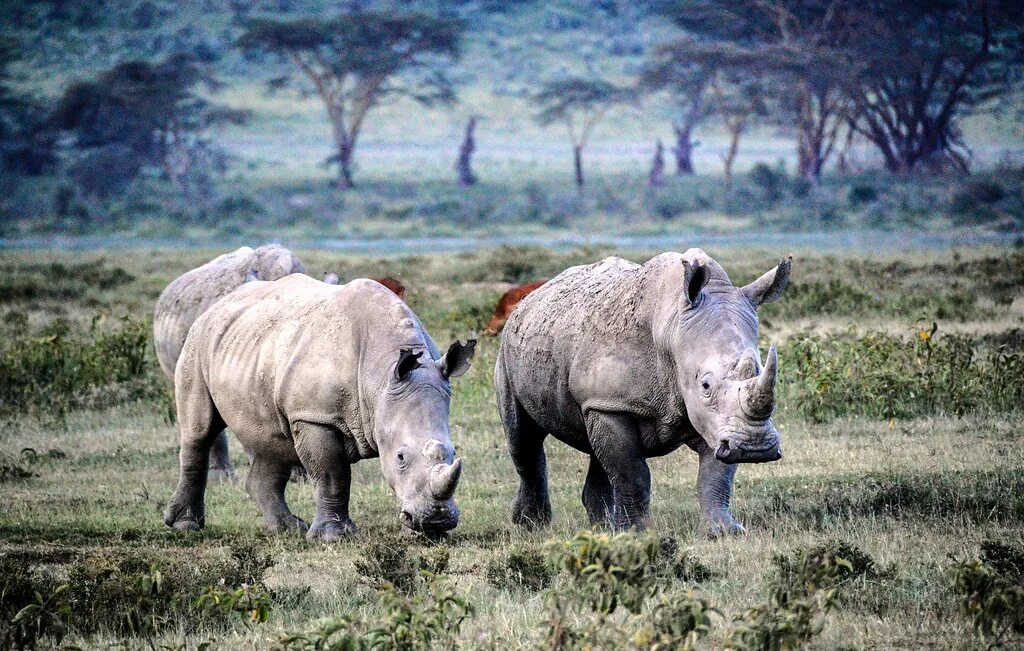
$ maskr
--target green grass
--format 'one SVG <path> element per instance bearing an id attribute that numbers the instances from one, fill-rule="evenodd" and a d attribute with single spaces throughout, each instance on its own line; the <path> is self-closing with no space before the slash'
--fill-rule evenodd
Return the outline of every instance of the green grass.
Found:
<path id="1" fill-rule="evenodd" d="M 58 421 L 16 409 L 0 432 L 0 463 L 27 471 L 6 473 L 0 485 L 0 557 L 7 566 L 28 567 L 41 587 L 71 581 L 72 626 L 63 643 L 91 648 L 125 640 L 124 605 L 152 614 L 133 582 L 157 562 L 166 576 L 166 612 L 185 613 L 152 636 L 155 644 L 194 646 L 208 639 L 228 648 L 267 648 L 287 632 L 308 632 L 339 616 L 351 617 L 367 629 L 384 620 L 379 583 L 407 583 L 421 567 L 443 573 L 456 594 L 476 607 L 458 631 L 463 645 L 507 647 L 543 641 L 550 612 L 543 590 L 568 585 L 564 574 L 547 579 L 537 560 L 549 539 L 566 541 L 588 525 L 579 495 L 586 469 L 586 457 L 555 443 L 548 444 L 554 522 L 547 531 L 524 532 L 509 523 L 509 506 L 517 485 L 497 416 L 491 375 L 498 342 L 483 339 L 472 369 L 454 384 L 452 437 L 467 466 L 457 496 L 464 519 L 441 546 L 402 537 L 392 496 L 374 459 L 355 465 L 351 511 L 360 531 L 336 546 L 313 545 L 298 537 L 266 538 L 258 533 L 259 512 L 240 484 L 214 483 L 207 492 L 207 529 L 191 535 L 170 531 L 160 518 L 177 478 L 177 434 L 158 401 L 114 401 L 93 409 L 72 408 Z M 772 560 L 841 539 L 871 557 L 875 568 L 833 604 L 814 643 L 823 647 L 966 647 L 976 644 L 972 618 L 962 614 L 950 581 L 951 556 L 969 559 L 986 539 L 1019 545 L 1024 539 L 1024 420 L 1019 410 L 997 409 L 958 417 L 930 408 L 911 418 L 891 420 L 872 413 L 841 415 L 816 424 L 785 404 L 777 417 L 786 457 L 780 462 L 739 468 L 733 510 L 750 531 L 746 537 L 711 542 L 701 537 L 695 493 L 697 458 L 685 449 L 652 461 L 654 531 L 675 539 L 685 569 L 665 584 L 677 595 L 691 589 L 713 607 L 706 646 L 722 647 L 739 617 L 768 600 L 779 574 Z M 939 332 L 966 333 L 986 347 L 998 339 L 1013 340 L 1024 309 L 1018 251 L 979 248 L 939 257 L 924 254 L 828 257 L 795 252 L 794 283 L 838 283 L 878 298 L 882 307 L 847 309 L 843 302 L 822 299 L 811 309 L 801 293 L 763 309 L 763 336 L 781 342 L 780 363 L 783 373 L 796 370 L 788 347 L 808 334 L 848 342 L 875 330 L 911 347 L 920 295 L 973 306 L 939 319 Z M 441 343 L 479 331 L 495 298 L 513 282 L 552 275 L 566 266 L 603 257 L 609 250 L 510 249 L 449 256 L 345 257 L 321 251 L 299 251 L 311 275 L 337 269 L 343 278 L 387 274 L 401 279 L 409 289 L 409 302 Z M 145 250 L 72 254 L 57 252 L 0 252 L 0 267 L 36 283 L 48 283 L 51 265 L 95 265 L 76 277 L 88 289 L 80 299 L 34 291 L 13 294 L 0 301 L 0 313 L 31 335 L 60 323 L 85 337 L 118 332 L 122 315 L 144 322 L 160 289 L 176 275 L 215 255 L 204 250 Z M 192 601 L 224 577 L 226 583 L 259 579 L 273 599 L 267 623 L 248 623 L 231 608 L 202 616 Z M 754 279 L 785 252 L 731 249 L 713 252 L 738 284 Z M 294 512 L 308 519 L 313 513 L 312 487 L 302 482 L 287 489 Z M 92 277 L 115 266 L 131 277 L 114 287 L 100 288 Z M 84 606 L 85 588 L 105 594 L 105 605 Z M 238 445 L 233 448 L 242 481 L 248 468 Z M 82 573 L 96 567 L 116 569 L 103 579 Z M 110 315 L 88 335 L 95 313 Z M 272 563 L 260 577 L 252 577 L 265 557 Z M 145 645 L 144 637 L 128 638 L 128 646 Z M 648 252 L 623 252 L 642 261 Z"/>

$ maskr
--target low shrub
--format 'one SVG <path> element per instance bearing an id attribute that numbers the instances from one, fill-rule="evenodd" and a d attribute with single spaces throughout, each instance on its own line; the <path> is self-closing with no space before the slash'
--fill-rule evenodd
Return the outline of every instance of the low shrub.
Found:
<path id="1" fill-rule="evenodd" d="M 123 318 L 118 328 L 109 332 L 100 330 L 95 321 L 87 333 L 76 332 L 68 325 L 55 325 L 38 336 L 26 335 L 14 336 L 0 344 L 0 414 L 6 415 L 32 410 L 62 414 L 75 407 L 94 407 L 143 399 L 166 399 L 166 385 L 149 356 L 151 350 L 150 327 L 148 323 Z"/>
<path id="2" fill-rule="evenodd" d="M 384 613 L 372 623 L 346 616 L 334 618 L 307 632 L 289 633 L 281 637 L 274 649 L 281 651 L 312 651 L 335 650 L 360 651 L 374 649 L 392 649 L 396 651 L 425 651 L 429 649 L 454 648 L 463 622 L 473 615 L 473 606 L 456 594 L 450 584 L 428 572 L 423 572 L 418 578 L 419 589 L 412 595 L 402 594 L 391 585 L 382 586 L 378 596 Z"/>
<path id="3" fill-rule="evenodd" d="M 400 592 L 409 594 L 416 586 L 417 578 L 425 571 L 435 575 L 447 571 L 449 556 L 448 547 L 440 546 L 422 551 L 415 551 L 407 541 L 394 537 L 367 544 L 363 550 L 363 557 L 355 562 L 357 572 L 379 586 L 390 585 Z"/>
<path id="4" fill-rule="evenodd" d="M 518 544 L 513 546 L 506 552 L 499 553 L 489 561 L 486 574 L 488 581 L 495 587 L 508 590 L 521 589 L 536 591 L 543 589 L 551 582 L 552 572 L 546 561 L 542 550 L 534 546 Z"/>
<path id="5" fill-rule="evenodd" d="M 918 325 L 911 340 L 878 333 L 843 337 L 799 336 L 787 342 L 780 355 L 786 362 L 780 387 L 780 405 L 816 422 L 823 422 L 839 417 L 856 415 L 884 419 L 940 415 L 964 416 L 968 414 L 1012 412 L 1020 409 L 1024 399 L 1024 352 L 985 346 L 969 336 L 953 334 L 936 335 L 937 325 L 927 328 Z"/>
<path id="6" fill-rule="evenodd" d="M 972 618 L 974 630 L 986 648 L 997 648 L 1006 644 L 1011 637 L 1024 635 L 1024 583 L 1020 579 L 1018 562 L 1024 557 L 1024 550 L 999 543 L 986 543 L 989 548 L 982 547 L 982 558 L 955 561 L 951 574 L 952 591 L 959 597 L 962 612 Z M 1012 570 L 1007 572 L 1006 564 L 999 561 L 1012 558 Z M 989 557 L 1000 560 L 991 561 Z"/>
<path id="7" fill-rule="evenodd" d="M 773 560 L 775 572 L 768 582 L 768 597 L 766 601 L 747 610 L 735 619 L 735 626 L 729 633 L 730 647 L 738 649 L 775 650 L 803 648 L 823 629 L 826 615 L 833 606 L 839 590 L 852 580 L 873 571 L 874 563 L 871 558 L 849 543 L 837 541 L 816 547 L 798 549 L 790 556 L 776 556 Z"/>

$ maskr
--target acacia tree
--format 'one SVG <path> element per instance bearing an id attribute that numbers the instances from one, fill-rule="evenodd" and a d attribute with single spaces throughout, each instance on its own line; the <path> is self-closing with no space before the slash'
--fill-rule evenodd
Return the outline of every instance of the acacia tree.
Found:
<path id="1" fill-rule="evenodd" d="M 689 39 L 681 39 L 675 42 L 663 44 L 655 48 L 650 59 L 644 67 L 640 75 L 638 86 L 644 92 L 668 91 L 678 109 L 676 116 L 671 122 L 676 141 L 672 151 L 676 157 L 676 175 L 694 175 L 693 152 L 700 143 L 693 140 L 694 132 L 714 111 L 707 100 L 713 71 L 706 58 L 697 59 L 684 51 L 694 45 Z"/>
<path id="2" fill-rule="evenodd" d="M 0 36 L 0 170 L 8 174 L 29 175 L 42 174 L 55 164 L 56 159 L 54 151 L 56 135 L 46 122 L 46 112 L 41 101 L 19 89 L 17 82 L 22 81 L 13 69 L 18 62 L 21 47 L 12 39 Z"/>
<path id="3" fill-rule="evenodd" d="M 859 112 L 853 127 L 877 148 L 890 171 L 906 173 L 923 163 L 937 169 L 950 165 L 961 172 L 968 171 L 969 153 L 962 140 L 960 125 L 963 117 L 1012 90 L 1012 80 L 1019 78 L 1024 50 L 1024 4 L 1017 0 L 907 0 L 896 11 L 889 3 L 876 0 L 859 4 L 866 26 L 857 32 L 849 48 L 865 62 L 848 90 Z"/>
<path id="4" fill-rule="evenodd" d="M 847 41 L 857 18 L 855 0 L 685 0 L 666 4 L 663 10 L 670 20 L 694 36 L 683 42 L 684 47 L 666 47 L 680 65 L 695 65 L 727 47 L 733 54 L 719 63 L 735 70 L 756 74 L 775 86 L 786 86 L 790 101 L 779 104 L 781 109 L 788 109 L 796 125 L 798 144 L 798 174 L 816 183 L 819 179 L 823 168 L 832 153 L 840 127 L 847 121 L 849 102 L 845 90 L 847 78 L 856 71 L 840 46 Z"/>
<path id="5" fill-rule="evenodd" d="M 761 82 L 757 79 L 735 71 L 717 73 L 709 85 L 710 90 L 709 105 L 721 119 L 729 135 L 729 142 L 722 156 L 726 191 L 732 190 L 733 166 L 738 154 L 740 141 L 755 116 L 763 116 L 768 114 L 766 92 Z"/>
<path id="6" fill-rule="evenodd" d="M 568 77 L 563 79 L 546 82 L 531 100 L 541 109 L 536 117 L 539 124 L 545 126 L 558 122 L 564 125 L 572 147 L 574 163 L 575 181 L 578 192 L 582 194 L 585 183 L 583 167 L 583 152 L 595 127 L 613 106 L 635 102 L 635 91 L 617 86 L 604 80 L 578 77 Z"/>
<path id="7" fill-rule="evenodd" d="M 335 153 L 328 161 L 339 165 L 338 188 L 353 188 L 352 163 L 357 142 L 369 111 L 390 96 L 407 96 L 425 105 L 455 100 L 453 86 L 445 71 L 458 56 L 463 25 L 459 21 L 420 14 L 396 14 L 380 12 L 361 12 L 325 19 L 305 18 L 283 21 L 264 19 L 252 21 L 237 43 L 245 51 L 274 54 L 292 63 L 311 85 L 325 106 L 334 138 Z"/>
<path id="8" fill-rule="evenodd" d="M 103 72 L 92 80 L 76 81 L 67 87 L 51 115 L 52 125 L 72 136 L 72 146 L 80 155 L 77 175 L 85 192 L 105 196 L 131 180 L 143 167 L 156 166 L 190 198 L 201 199 L 207 185 L 207 173 L 198 169 L 210 163 L 213 152 L 208 136 L 210 128 L 227 123 L 243 123 L 247 113 L 212 103 L 200 93 L 200 85 L 215 86 L 215 82 L 191 56 L 175 55 L 160 62 L 128 61 Z"/>

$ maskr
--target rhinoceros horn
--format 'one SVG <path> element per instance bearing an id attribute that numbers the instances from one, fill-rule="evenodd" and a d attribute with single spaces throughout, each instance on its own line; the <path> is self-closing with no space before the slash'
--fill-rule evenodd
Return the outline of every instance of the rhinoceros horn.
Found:
<path id="1" fill-rule="evenodd" d="M 761 373 L 747 381 L 744 387 L 743 411 L 750 417 L 759 420 L 763 420 L 769 418 L 773 412 L 775 399 L 774 392 L 777 376 L 777 367 L 778 363 L 776 346 L 772 344 L 769 349 L 765 365 Z"/>
<path id="2" fill-rule="evenodd" d="M 434 498 L 440 500 L 446 500 L 452 497 L 454 493 L 460 477 L 462 468 L 462 462 L 461 458 L 457 458 L 451 465 L 442 464 L 438 464 L 432 469 L 429 482 L 429 487 Z"/>

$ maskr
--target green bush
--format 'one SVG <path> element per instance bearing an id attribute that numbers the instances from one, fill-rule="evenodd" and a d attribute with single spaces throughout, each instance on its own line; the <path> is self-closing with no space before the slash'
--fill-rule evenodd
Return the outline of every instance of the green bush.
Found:
<path id="1" fill-rule="evenodd" d="M 952 334 L 936 335 L 937 326 L 918 327 L 912 341 L 875 332 L 859 336 L 852 332 L 846 337 L 806 335 L 788 341 L 779 355 L 785 362 L 780 389 L 779 405 L 813 421 L 822 422 L 839 417 L 857 415 L 881 419 L 942 415 L 963 416 L 969 414 L 1015 412 L 1024 404 L 1024 352 L 984 346 L 969 336 Z"/>
<path id="2" fill-rule="evenodd" d="M 144 399 L 166 399 L 166 384 L 149 356 L 151 348 L 150 327 L 148 323 L 123 318 L 118 329 L 108 332 L 99 330 L 96 321 L 88 333 L 73 332 L 70 327 L 57 324 L 41 336 L 19 335 L 0 343 L 0 414 L 8 415 L 30 410 L 62 414 L 75 407 L 105 406 L 116 403 Z"/>
<path id="3" fill-rule="evenodd" d="M 1024 635 L 1024 586 L 1019 575 L 1014 576 L 990 561 L 976 558 L 971 560 L 956 561 L 952 569 L 952 590 L 959 598 L 962 612 L 971 617 L 975 631 L 986 648 L 996 648 L 1004 645 L 1011 637 Z M 1011 548 L 999 543 L 1000 558 L 1009 550 L 1014 560 L 1014 570 L 1018 569 L 1015 562 L 1024 557 L 1024 550 Z M 983 549 L 983 555 L 992 554 L 991 543 L 988 550 Z"/>
<path id="4" fill-rule="evenodd" d="M 541 549 L 526 545 L 514 545 L 506 552 L 501 552 L 489 561 L 486 574 L 488 581 L 497 588 L 509 590 L 521 588 L 532 591 L 537 591 L 547 586 L 551 582 L 552 574 Z"/>
<path id="5" fill-rule="evenodd" d="M 462 623 L 473 614 L 473 608 L 468 602 L 458 596 L 450 584 L 424 571 L 419 578 L 421 589 L 411 596 L 402 594 L 391 585 L 384 586 L 379 593 L 379 600 L 384 612 L 372 624 L 347 616 L 331 619 L 309 632 L 289 633 L 281 637 L 274 649 L 281 651 L 368 651 L 372 649 L 386 649 L 396 651 L 423 651 L 455 648 Z"/>
<path id="6" fill-rule="evenodd" d="M 425 571 L 435 575 L 447 571 L 449 556 L 447 547 L 439 546 L 420 552 L 413 549 L 407 541 L 396 537 L 390 537 L 366 545 L 363 550 L 363 557 L 355 562 L 357 572 L 377 585 L 390 585 L 400 592 L 409 594 L 416 586 L 416 582 L 421 573 Z"/>
<path id="7" fill-rule="evenodd" d="M 747 610 L 735 620 L 736 625 L 729 633 L 730 648 L 777 651 L 804 648 L 823 628 L 826 614 L 833 606 L 839 590 L 854 579 L 874 571 L 874 563 L 868 556 L 855 547 L 844 542 L 832 542 L 818 547 L 798 549 L 790 556 L 776 556 L 773 561 L 775 573 L 768 583 L 768 597 L 766 601 Z"/>

